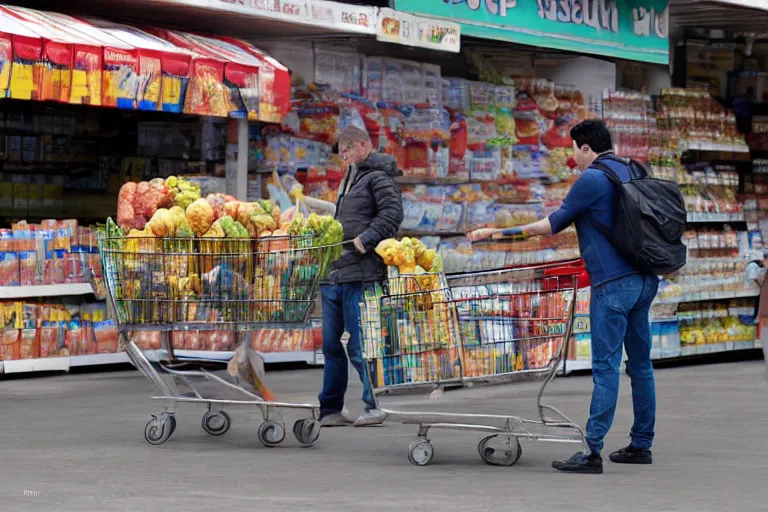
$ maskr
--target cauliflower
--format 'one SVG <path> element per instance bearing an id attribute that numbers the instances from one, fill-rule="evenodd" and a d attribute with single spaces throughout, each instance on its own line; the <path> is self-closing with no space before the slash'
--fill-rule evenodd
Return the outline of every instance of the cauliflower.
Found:
<path id="1" fill-rule="evenodd" d="M 174 236 L 175 230 L 174 220 L 169 211 L 164 208 L 160 208 L 155 213 L 145 227 L 151 231 L 154 236 L 163 237 Z"/>
<path id="2" fill-rule="evenodd" d="M 200 236 L 207 232 L 211 227 L 214 221 L 214 212 L 209 202 L 202 198 L 195 201 L 186 208 L 186 216 L 189 223 L 190 227 L 195 235 Z"/>

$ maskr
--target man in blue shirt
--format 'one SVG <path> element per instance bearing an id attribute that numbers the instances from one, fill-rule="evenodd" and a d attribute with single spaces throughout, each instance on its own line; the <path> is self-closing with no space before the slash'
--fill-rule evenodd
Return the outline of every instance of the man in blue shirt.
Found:
<path id="1" fill-rule="evenodd" d="M 654 436 L 655 412 L 655 385 L 650 355 L 651 345 L 649 311 L 658 287 L 658 277 L 643 272 L 626 261 L 602 232 L 613 229 L 615 209 L 615 190 L 609 178 L 593 164 L 598 162 L 609 167 L 624 181 L 629 181 L 630 175 L 626 164 L 612 154 L 611 134 L 602 120 L 587 120 L 573 127 L 571 132 L 577 165 L 584 172 L 573 185 L 560 208 L 548 217 L 531 224 L 511 229 L 481 229 L 470 234 L 471 240 L 481 240 L 497 234 L 510 235 L 524 233 L 532 235 L 548 235 L 560 232 L 573 223 L 577 231 L 580 248 L 591 282 L 590 307 L 592 367 L 594 386 L 586 435 L 589 451 L 577 453 L 567 460 L 553 462 L 553 467 L 561 471 L 583 473 L 603 473 L 602 455 L 603 440 L 613 421 L 618 397 L 622 344 L 628 356 L 627 367 L 631 379 L 634 416 L 630 445 L 611 454 L 610 458 L 614 463 L 652 464 L 651 446 Z"/>

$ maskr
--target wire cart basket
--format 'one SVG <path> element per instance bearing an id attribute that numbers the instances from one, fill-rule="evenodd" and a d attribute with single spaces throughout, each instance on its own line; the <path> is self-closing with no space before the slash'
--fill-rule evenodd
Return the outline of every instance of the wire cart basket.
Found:
<path id="1" fill-rule="evenodd" d="M 525 380 L 541 380 L 537 400 L 538 419 L 526 419 L 515 415 L 414 411 L 381 409 L 393 419 L 418 426 L 417 438 L 409 445 L 408 458 L 413 464 L 423 466 L 431 463 L 435 451 L 427 434 L 434 428 L 473 431 L 488 434 L 477 445 L 481 458 L 490 465 L 512 466 L 523 454 L 519 439 L 587 444 L 582 429 L 556 408 L 543 402 L 544 389 L 553 380 L 564 357 L 572 331 L 580 270 L 560 263 L 507 270 L 451 275 L 396 276 L 392 270 L 389 281 L 390 295 L 366 298 L 361 323 L 372 383 L 378 400 L 382 395 L 432 391 L 432 397 L 439 397 L 444 389 L 473 387 L 483 384 L 502 384 Z M 502 449 L 493 449 L 500 441 L 504 443 Z"/>
<path id="2" fill-rule="evenodd" d="M 257 329 L 304 326 L 308 322 L 320 278 L 329 264 L 335 246 L 314 246 L 311 235 L 250 239 L 121 237 L 110 234 L 99 240 L 108 298 L 118 324 L 120 339 L 131 362 L 160 389 L 162 394 L 151 398 L 167 403 L 164 412 L 153 415 L 145 429 L 145 438 L 150 444 L 159 445 L 168 440 L 176 428 L 175 412 L 179 403 L 202 404 L 208 408 L 201 421 L 204 431 L 215 436 L 223 435 L 230 428 L 231 418 L 222 408 L 228 406 L 258 406 L 264 420 L 257 433 L 264 446 L 275 446 L 285 439 L 285 421 L 279 409 L 301 409 L 309 415 L 294 422 L 293 433 L 301 445 L 311 446 L 320 434 L 317 405 L 277 402 L 262 382 L 263 361 L 247 342 L 240 341 L 228 366 L 231 381 L 209 371 L 219 360 L 179 357 L 173 347 L 178 334 L 216 330 L 228 332 L 237 340 Z M 192 385 L 190 378 L 201 378 L 237 395 L 238 399 L 208 398 Z M 151 351 L 141 350 L 131 336 L 142 331 L 161 331 L 162 349 Z M 177 383 L 186 386 L 189 391 L 181 394 Z"/>

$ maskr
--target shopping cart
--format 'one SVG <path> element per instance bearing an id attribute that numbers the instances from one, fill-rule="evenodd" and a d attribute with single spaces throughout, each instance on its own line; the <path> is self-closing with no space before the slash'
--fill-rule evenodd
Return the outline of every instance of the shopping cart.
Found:
<path id="1" fill-rule="evenodd" d="M 285 439 L 285 421 L 279 409 L 305 410 L 309 415 L 294 422 L 293 433 L 301 445 L 311 446 L 320 434 L 317 405 L 277 402 L 262 382 L 263 362 L 245 339 L 254 329 L 301 327 L 307 324 L 320 278 L 337 248 L 330 246 L 313 246 L 312 236 L 274 237 L 255 239 L 182 239 L 121 236 L 110 233 L 99 241 L 107 293 L 118 324 L 120 339 L 131 362 L 160 389 L 162 395 L 152 398 L 166 403 L 164 412 L 153 414 L 145 429 L 145 438 L 150 444 L 159 445 L 168 440 L 176 427 L 175 412 L 179 403 L 203 404 L 208 408 L 201 421 L 204 431 L 215 436 L 223 435 L 230 427 L 231 417 L 221 408 L 227 406 L 258 406 L 264 420 L 257 432 L 264 446 L 275 446 Z M 174 346 L 179 334 L 212 331 L 228 331 L 230 338 L 241 338 L 235 351 L 231 346 L 227 355 L 230 380 L 215 374 L 211 369 L 220 367 L 221 359 L 188 356 Z M 192 383 L 190 378 L 201 378 L 214 383 L 223 391 L 235 392 L 237 399 L 205 397 Z M 133 341 L 133 335 L 147 331 L 162 332 L 162 344 L 159 350 L 143 350 Z M 182 384 L 190 390 L 182 394 L 176 384 Z"/>
<path id="2" fill-rule="evenodd" d="M 544 389 L 554 378 L 565 356 L 573 325 L 575 296 L 582 276 L 581 268 L 570 263 L 456 275 L 389 276 L 390 294 L 381 298 L 367 297 L 363 308 L 362 328 L 372 381 L 378 401 L 384 394 L 402 394 L 425 389 L 436 399 L 446 389 L 538 379 L 542 381 L 537 396 L 538 418 L 533 420 L 506 414 L 478 414 L 381 409 L 392 419 L 418 425 L 417 439 L 409 445 L 408 458 L 414 465 L 429 465 L 435 453 L 427 434 L 434 428 L 474 431 L 488 434 L 478 445 L 480 456 L 490 465 L 510 466 L 516 463 L 522 452 L 519 439 L 587 444 L 582 429 L 556 408 L 543 402 Z M 504 441 L 503 450 L 496 450 L 490 444 Z"/>

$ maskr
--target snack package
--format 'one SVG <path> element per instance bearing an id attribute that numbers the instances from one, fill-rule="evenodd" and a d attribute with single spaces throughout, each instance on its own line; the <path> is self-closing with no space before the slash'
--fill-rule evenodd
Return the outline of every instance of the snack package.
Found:
<path id="1" fill-rule="evenodd" d="M 181 55 L 164 53 L 162 57 L 161 72 L 161 110 L 167 112 L 178 113 L 182 112 L 190 78 L 189 78 L 191 63 L 190 57 Z"/>
<path id="2" fill-rule="evenodd" d="M 39 350 L 41 358 L 48 357 L 54 357 L 58 356 L 59 332 L 59 327 L 48 322 L 45 322 L 39 331 Z"/>
<path id="3" fill-rule="evenodd" d="M 313 140 L 332 145 L 336 143 L 340 130 L 340 121 L 339 117 L 340 109 L 337 103 L 327 102 L 318 102 L 302 105 L 297 111 L 300 122 L 300 131 L 303 136 L 311 138 Z"/>
<path id="4" fill-rule="evenodd" d="M 18 253 L 11 251 L 6 252 L 0 252 L 0 286 L 20 286 L 20 271 Z"/>
<path id="5" fill-rule="evenodd" d="M 40 89 L 37 94 L 37 100 L 67 102 L 70 96 L 70 87 L 72 79 L 72 69 L 73 46 L 69 44 L 65 44 L 48 40 L 44 40 L 41 62 L 36 64 L 37 71 L 40 75 Z"/>
<path id="6" fill-rule="evenodd" d="M 108 47 L 104 48 L 103 65 L 104 72 L 103 76 L 102 105 L 132 110 L 136 108 L 137 95 L 140 83 L 138 55 L 136 50 L 129 50 Z"/>
<path id="7" fill-rule="evenodd" d="M 160 53 L 146 50 L 139 50 L 138 55 L 138 75 L 136 91 L 136 103 L 138 110 L 157 111 L 161 100 L 162 72 L 162 62 Z"/>
<path id="8" fill-rule="evenodd" d="M 224 75 L 224 84 L 229 92 L 229 115 L 232 117 L 245 117 L 251 120 L 258 120 L 260 104 L 259 93 L 259 68 L 229 62 L 225 64 Z"/>
<path id="9" fill-rule="evenodd" d="M 37 92 L 40 88 L 39 78 L 34 71 L 35 63 L 40 61 L 42 57 L 42 50 L 43 42 L 41 39 L 28 37 L 17 35 L 12 35 L 13 60 L 10 77 L 9 90 L 9 97 L 13 99 L 21 99 L 30 100 L 36 97 Z"/>
<path id="10" fill-rule="evenodd" d="M 34 328 L 26 328 L 21 330 L 21 333 L 19 345 L 19 359 L 30 359 L 39 357 L 39 348 L 38 329 Z"/>
<path id="11" fill-rule="evenodd" d="M 19 343 L 21 334 L 19 329 L 7 328 L 0 331 L 0 359 L 4 361 L 19 359 L 20 355 L 20 348 Z"/>
<path id="12" fill-rule="evenodd" d="M 11 35 L 0 32 L 0 97 L 7 97 L 10 83 L 10 73 L 14 57 L 12 49 Z"/>
<path id="13" fill-rule="evenodd" d="M 379 103 L 378 106 L 381 121 L 380 125 L 384 129 L 379 133 L 378 144 L 378 150 L 385 153 L 393 155 L 396 158 L 399 168 L 406 168 L 406 155 L 402 144 L 404 140 L 404 128 L 405 120 L 403 115 L 398 106 L 392 103 Z"/>
<path id="14" fill-rule="evenodd" d="M 221 117 L 228 117 L 228 106 L 227 91 L 224 85 L 224 63 L 211 59 L 194 59 L 191 64 L 190 75 L 190 84 L 188 93 L 185 98 L 184 112 L 189 114 L 206 115 Z"/>
<path id="15" fill-rule="evenodd" d="M 69 102 L 73 104 L 84 104 L 98 106 L 102 105 L 102 94 L 103 70 L 102 57 L 103 55 L 101 47 L 82 45 L 75 45 L 73 49 L 73 59 L 72 78 Z"/>

